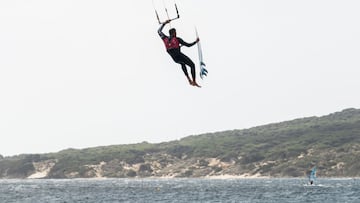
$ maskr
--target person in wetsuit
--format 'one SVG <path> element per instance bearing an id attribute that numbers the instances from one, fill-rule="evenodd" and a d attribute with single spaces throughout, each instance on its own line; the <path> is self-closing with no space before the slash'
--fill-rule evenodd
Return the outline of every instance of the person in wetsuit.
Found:
<path id="1" fill-rule="evenodd" d="M 194 86 L 201 87 L 201 86 L 196 83 L 196 80 L 195 65 L 191 59 L 182 53 L 180 49 L 182 44 L 183 45 L 189 47 L 190 47 L 196 44 L 199 40 L 199 38 L 197 38 L 194 42 L 190 43 L 188 43 L 176 36 L 176 30 L 177 29 L 173 28 L 169 30 L 169 35 L 171 36 L 166 36 L 162 31 L 162 30 L 166 24 L 170 22 L 170 20 L 168 20 L 162 24 L 158 30 L 158 33 L 165 45 L 166 49 L 168 53 L 176 63 L 180 64 L 184 73 L 188 80 L 190 84 Z M 191 74 L 192 78 L 190 78 L 187 70 L 186 65 L 190 67 L 191 71 Z"/>

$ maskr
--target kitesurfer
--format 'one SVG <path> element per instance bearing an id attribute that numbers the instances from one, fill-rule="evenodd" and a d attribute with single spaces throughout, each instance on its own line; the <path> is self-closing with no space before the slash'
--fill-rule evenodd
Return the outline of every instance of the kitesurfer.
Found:
<path id="1" fill-rule="evenodd" d="M 200 87 L 202 87 L 196 83 L 196 80 L 195 65 L 191 59 L 181 52 L 180 47 L 182 45 L 189 47 L 190 47 L 196 44 L 199 40 L 199 38 L 197 38 L 194 42 L 190 43 L 188 43 L 176 36 L 176 29 L 172 27 L 169 31 L 169 36 L 166 36 L 162 31 L 162 30 L 166 24 L 170 22 L 172 20 L 168 20 L 161 24 L 161 25 L 159 29 L 158 28 L 158 33 L 165 45 L 166 49 L 168 53 L 176 63 L 180 64 L 184 73 L 188 80 L 190 84 L 190 85 Z M 192 78 L 190 78 L 187 70 L 186 65 L 190 67 L 191 71 L 191 74 Z"/>

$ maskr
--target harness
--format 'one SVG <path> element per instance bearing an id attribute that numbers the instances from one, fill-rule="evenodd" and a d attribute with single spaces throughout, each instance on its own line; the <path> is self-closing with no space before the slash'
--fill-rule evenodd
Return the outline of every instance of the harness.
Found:
<path id="1" fill-rule="evenodd" d="M 176 38 L 178 37 L 174 37 L 170 38 L 166 37 L 162 39 L 164 40 L 163 41 L 167 50 L 180 48 L 180 44 L 178 39 Z"/>

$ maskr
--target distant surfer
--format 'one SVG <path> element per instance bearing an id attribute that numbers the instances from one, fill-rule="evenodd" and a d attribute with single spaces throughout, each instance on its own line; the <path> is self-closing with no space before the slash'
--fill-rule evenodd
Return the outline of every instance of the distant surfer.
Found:
<path id="1" fill-rule="evenodd" d="M 309 184 L 312 185 L 313 185 L 316 178 L 316 167 L 317 166 L 313 167 L 309 175 Z"/>
<path id="2" fill-rule="evenodd" d="M 184 73 L 188 80 L 190 84 L 190 85 L 194 86 L 201 87 L 201 86 L 197 84 L 196 80 L 195 65 L 191 59 L 184 54 L 183 54 L 180 49 L 182 44 L 183 45 L 189 47 L 190 47 L 196 44 L 199 40 L 199 38 L 197 38 L 194 42 L 190 43 L 188 43 L 176 36 L 176 29 L 172 27 L 169 31 L 169 36 L 166 36 L 162 31 L 162 30 L 166 24 L 170 22 L 172 20 L 168 20 L 161 24 L 161 25 L 159 29 L 158 28 L 158 33 L 165 45 L 166 49 L 168 53 L 176 63 L 180 64 Z M 191 71 L 191 74 L 192 78 L 190 78 L 187 69 L 186 65 L 190 67 Z"/>

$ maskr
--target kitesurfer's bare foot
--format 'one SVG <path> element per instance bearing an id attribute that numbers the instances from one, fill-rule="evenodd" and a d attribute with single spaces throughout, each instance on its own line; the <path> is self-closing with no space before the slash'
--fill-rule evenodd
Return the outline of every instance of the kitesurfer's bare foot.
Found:
<path id="1" fill-rule="evenodd" d="M 200 84 L 199 86 L 194 80 L 192 83 L 193 87 L 194 86 L 201 88 Z"/>

